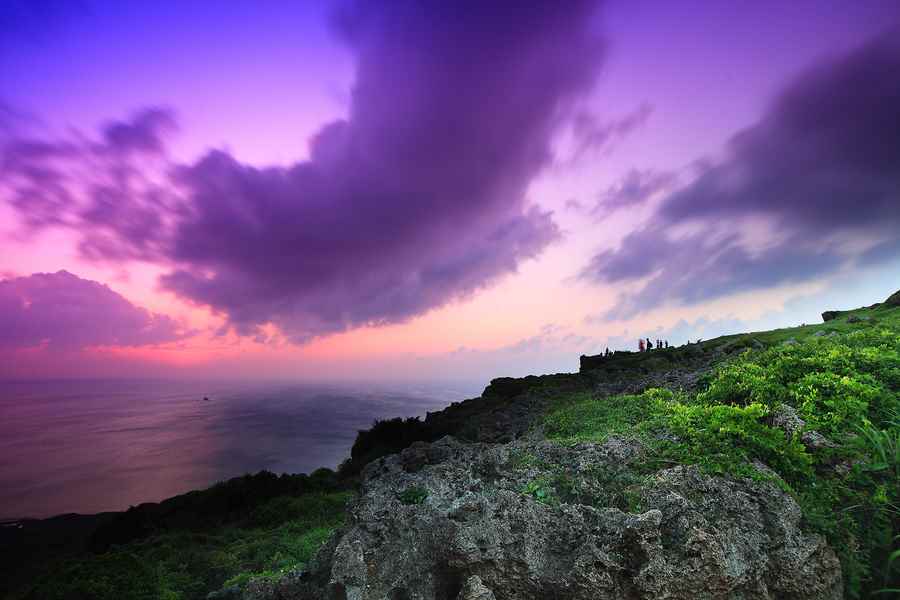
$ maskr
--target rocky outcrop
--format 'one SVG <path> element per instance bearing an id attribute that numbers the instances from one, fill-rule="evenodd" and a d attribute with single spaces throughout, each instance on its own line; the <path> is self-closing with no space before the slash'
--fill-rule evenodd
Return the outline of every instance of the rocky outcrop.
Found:
<path id="1" fill-rule="evenodd" d="M 900 289 L 894 293 L 889 297 L 886 300 L 884 304 L 888 306 L 895 307 L 900 307 Z"/>
<path id="2" fill-rule="evenodd" d="M 449 435 L 463 440 L 498 443 L 509 442 L 528 433 L 536 421 L 546 410 L 548 395 L 544 390 L 548 388 L 558 394 L 589 390 L 593 381 L 578 374 L 557 374 L 519 378 L 499 378 L 492 380 L 480 397 L 452 403 L 443 410 L 427 413 L 425 419 L 414 418 L 379 421 L 369 430 L 360 431 L 351 450 L 351 458 L 340 468 L 343 475 L 356 474 L 368 463 L 385 455 L 399 452 L 414 442 L 432 442 Z"/>
<path id="3" fill-rule="evenodd" d="M 863 315 L 858 315 L 854 314 L 847 317 L 847 323 L 853 324 L 858 323 L 864 323 L 873 321 L 872 317 Z"/>
<path id="4" fill-rule="evenodd" d="M 503 445 L 465 444 L 448 437 L 431 444 L 417 443 L 403 452 L 374 461 L 363 470 L 361 492 L 348 527 L 321 552 L 311 574 L 278 591 L 278 597 L 378 600 L 646 599 L 836 599 L 841 597 L 841 569 L 835 554 L 820 536 L 805 532 L 800 528 L 801 512 L 794 500 L 773 483 L 706 476 L 694 467 L 678 466 L 653 473 L 639 472 L 637 465 L 647 463 L 640 443 L 613 437 L 603 444 L 581 444 L 569 447 L 542 441 L 519 441 Z"/>

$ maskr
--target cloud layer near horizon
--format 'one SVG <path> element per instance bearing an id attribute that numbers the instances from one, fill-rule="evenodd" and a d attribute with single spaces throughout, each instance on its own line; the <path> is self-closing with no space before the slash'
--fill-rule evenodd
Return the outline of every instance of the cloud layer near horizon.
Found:
<path id="1" fill-rule="evenodd" d="M 171 342 L 183 338 L 185 333 L 176 321 L 167 316 L 156 314 L 134 305 L 107 286 L 97 282 L 80 278 L 66 271 L 54 273 L 38 273 L 28 276 L 0 280 L 0 349 L 43 347 L 52 350 L 77 350 L 88 347 L 105 346 L 141 346 Z"/>
<path id="2" fill-rule="evenodd" d="M 67 142 L 15 141 L 4 150 L 0 184 L 29 227 L 66 226 L 81 232 L 81 252 L 90 258 L 116 261 L 139 259 L 169 266 L 160 284 L 187 301 L 210 307 L 241 335 L 260 334 L 260 327 L 272 322 L 294 342 L 363 325 L 399 322 L 475 292 L 539 253 L 560 234 L 549 214 L 526 206 L 525 191 L 532 178 L 551 161 L 550 139 L 561 122 L 573 115 L 578 101 L 594 84 L 604 51 L 593 29 L 595 1 L 516 4 L 514 20 L 503 3 L 433 2 L 426 11 L 416 2 L 344 3 L 334 23 L 356 57 L 356 76 L 348 117 L 324 126 L 310 143 L 310 159 L 287 167 L 259 167 L 242 164 L 225 151 L 213 151 L 190 165 L 170 165 L 164 159 L 164 139 L 173 126 L 172 114 L 156 109 L 140 113 L 131 121 L 107 125 L 100 140 Z"/>
<path id="3" fill-rule="evenodd" d="M 696 180 L 665 198 L 646 226 L 627 235 L 618 249 L 597 253 L 582 274 L 586 279 L 609 283 L 646 281 L 636 293 L 623 296 L 605 316 L 609 319 L 627 318 L 664 303 L 692 304 L 738 292 L 816 278 L 852 264 L 868 264 L 900 256 L 900 36 L 896 31 L 885 34 L 850 54 L 818 65 L 800 76 L 781 93 L 760 122 L 732 137 L 725 160 L 701 167 Z"/>

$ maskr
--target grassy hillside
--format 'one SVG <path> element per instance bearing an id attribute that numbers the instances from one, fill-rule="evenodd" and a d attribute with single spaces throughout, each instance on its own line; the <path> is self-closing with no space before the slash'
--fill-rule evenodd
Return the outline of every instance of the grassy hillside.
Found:
<path id="1" fill-rule="evenodd" d="M 900 337 L 900 307 L 885 304 L 830 315 L 826 323 L 743 334 L 645 353 L 622 352 L 610 357 L 583 357 L 581 373 L 493 381 L 480 398 L 457 403 L 424 419 L 386 420 L 361 433 L 340 476 L 323 469 L 310 476 L 261 474 L 234 479 L 206 490 L 79 523 L 91 529 L 72 534 L 73 524 L 53 544 L 47 529 L 33 523 L 27 531 L 42 531 L 38 540 L 8 547 L 1 576 L 12 590 L 5 599 L 200 599 L 212 592 L 239 588 L 253 578 L 277 578 L 302 566 L 343 521 L 356 473 L 370 460 L 402 449 L 417 440 L 431 441 L 448 434 L 472 441 L 502 442 L 523 435 L 543 435 L 562 444 L 604 440 L 611 435 L 635 437 L 648 449 L 646 462 L 614 484 L 622 507 L 639 512 L 637 488 L 656 470 L 675 464 L 697 464 L 709 472 L 728 476 L 772 479 L 791 493 L 803 509 L 805 527 L 825 534 L 842 559 L 848 598 L 864 598 L 900 584 Z M 527 492 L 542 498 L 567 498 L 554 482 L 538 482 Z"/>
<path id="2" fill-rule="evenodd" d="M 640 394 L 603 396 L 588 392 L 558 396 L 542 422 L 547 437 L 562 442 L 601 441 L 611 435 L 638 437 L 648 450 L 649 459 L 632 481 L 670 464 L 697 464 L 709 472 L 731 476 L 774 479 L 799 501 L 807 528 L 824 534 L 839 555 L 843 566 L 847 598 L 868 597 L 878 591 L 900 594 L 900 380 L 900 308 L 884 305 L 843 313 L 823 324 L 719 338 L 700 345 L 705 352 L 726 347 L 748 348 L 723 362 L 692 391 L 651 388 Z M 684 348 L 651 352 L 627 357 L 634 369 L 664 353 L 676 359 Z"/>

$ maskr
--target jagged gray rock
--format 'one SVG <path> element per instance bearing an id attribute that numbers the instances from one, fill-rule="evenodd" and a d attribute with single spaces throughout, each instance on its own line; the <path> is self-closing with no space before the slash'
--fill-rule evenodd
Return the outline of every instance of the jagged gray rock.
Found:
<path id="1" fill-rule="evenodd" d="M 644 476 L 632 468 L 644 459 L 644 448 L 635 441 L 613 437 L 603 444 L 581 444 L 571 447 L 536 441 L 520 441 L 502 445 L 464 444 L 448 437 L 435 443 L 419 445 L 406 456 L 392 455 L 373 462 L 363 472 L 361 494 L 353 509 L 350 523 L 318 557 L 318 573 L 310 576 L 323 584 L 319 597 L 353 600 L 408 600 L 645 599 L 837 599 L 841 597 L 841 569 L 835 554 L 820 536 L 802 531 L 799 505 L 773 483 L 710 477 L 693 467 L 677 466 Z M 403 492 L 411 488 L 428 490 L 422 503 L 403 504 Z M 279 598 L 316 598 L 282 588 Z"/>
<path id="2" fill-rule="evenodd" d="M 836 445 L 818 431 L 806 429 L 806 423 L 799 415 L 794 407 L 786 404 L 782 404 L 772 412 L 771 418 L 773 426 L 783 430 L 787 436 L 792 436 L 799 433 L 802 444 L 811 450 L 820 450 L 826 448 L 835 446 Z"/>
<path id="3" fill-rule="evenodd" d="M 495 596 L 491 590 L 485 586 L 481 580 L 476 574 L 467 579 L 457 599 L 458 600 L 495 600 Z"/>

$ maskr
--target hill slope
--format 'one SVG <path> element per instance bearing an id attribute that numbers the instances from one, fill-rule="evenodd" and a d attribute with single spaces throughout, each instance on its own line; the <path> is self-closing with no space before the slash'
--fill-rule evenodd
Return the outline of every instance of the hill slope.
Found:
<path id="1" fill-rule="evenodd" d="M 884 588 L 900 587 L 896 537 L 900 530 L 900 308 L 890 301 L 858 310 L 825 313 L 823 324 L 735 335 L 669 349 L 582 358 L 580 373 L 494 380 L 481 397 L 454 404 L 423 419 L 385 420 L 360 434 L 338 476 L 322 471 L 309 480 L 246 479 L 230 492 L 196 493 L 106 519 L 90 539 L 93 550 L 48 562 L 9 598 L 203 598 L 216 589 L 215 597 L 252 598 L 652 598 L 865 598 Z"/>

